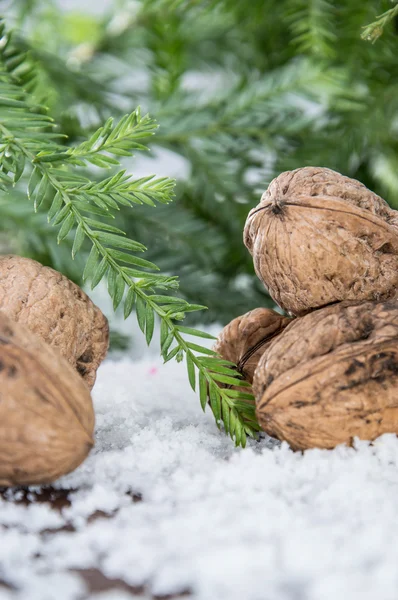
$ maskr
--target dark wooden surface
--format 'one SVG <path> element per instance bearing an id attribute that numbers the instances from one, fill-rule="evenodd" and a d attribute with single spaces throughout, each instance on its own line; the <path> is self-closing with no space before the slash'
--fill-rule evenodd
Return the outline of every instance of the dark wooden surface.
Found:
<path id="1" fill-rule="evenodd" d="M 76 574 L 85 582 L 86 592 L 78 600 L 89 600 L 93 594 L 109 591 L 119 591 L 129 594 L 133 597 L 138 597 L 153 600 L 171 600 L 191 597 L 190 590 L 181 590 L 178 594 L 170 595 L 153 595 L 145 585 L 139 586 L 133 586 L 120 579 L 109 578 L 97 568 L 87 568 L 83 569 L 75 569 L 69 572 Z M 72 505 L 71 494 L 77 490 L 71 489 L 59 489 L 49 486 L 42 489 L 38 492 L 23 488 L 9 489 L 0 488 L 0 495 L 4 501 L 27 506 L 34 504 L 47 504 L 53 510 L 59 513 Z M 74 526 L 70 523 L 66 522 L 63 526 L 55 529 L 44 529 L 39 533 L 43 535 L 49 534 L 55 535 L 59 532 L 68 532 L 72 534 L 76 531 Z M 88 524 L 100 519 L 112 519 L 113 516 L 101 511 L 96 511 L 87 519 Z M 18 592 L 18 588 L 0 578 L 0 589 Z M 128 493 L 133 503 L 142 502 L 141 494 Z M 0 531 L 8 526 L 0 525 Z"/>

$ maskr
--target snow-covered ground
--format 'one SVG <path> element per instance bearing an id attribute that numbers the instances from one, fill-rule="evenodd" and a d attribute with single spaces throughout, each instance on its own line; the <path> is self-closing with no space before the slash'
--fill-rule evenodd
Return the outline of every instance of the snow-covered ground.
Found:
<path id="1" fill-rule="evenodd" d="M 43 503 L 43 492 L 30 496 L 34 502 L 21 501 L 21 493 L 0 496 L 0 582 L 0 600 L 57 600 L 150 598 L 190 591 L 189 599 L 206 600 L 396 600 L 398 587 L 398 441 L 394 435 L 383 436 L 372 445 L 361 441 L 355 448 L 340 447 L 332 451 L 309 451 L 302 455 L 266 439 L 251 443 L 246 450 L 237 449 L 216 428 L 211 416 L 203 414 L 186 378 L 184 364 L 164 364 L 152 353 L 144 354 L 138 359 L 107 360 L 101 368 L 94 393 L 97 420 L 95 449 L 81 468 L 53 485 L 60 490 L 70 489 L 68 499 L 63 491 L 59 502 Z M 89 584 L 100 573 L 107 591 L 99 592 L 104 586 Z"/>

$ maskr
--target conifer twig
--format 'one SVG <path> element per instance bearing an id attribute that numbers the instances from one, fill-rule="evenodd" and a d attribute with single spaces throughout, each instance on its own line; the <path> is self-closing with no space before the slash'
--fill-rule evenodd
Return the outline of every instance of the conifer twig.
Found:
<path id="1" fill-rule="evenodd" d="M 178 285 L 177 277 L 159 274 L 155 264 L 136 255 L 147 250 L 140 242 L 128 238 L 122 230 L 109 223 L 118 210 L 144 204 L 154 207 L 158 203 L 167 204 L 172 200 L 174 181 L 168 178 L 145 177 L 135 180 L 123 170 L 118 170 L 115 174 L 95 182 L 82 175 L 78 168 L 92 164 L 102 169 L 120 167 L 118 156 L 131 156 L 134 150 L 147 150 L 142 141 L 155 132 L 156 124 L 148 115 L 142 116 L 139 109 L 121 118 L 116 125 L 111 118 L 87 140 L 74 147 L 66 146 L 53 121 L 46 113 L 46 107 L 37 103 L 14 71 L 24 63 L 25 57 L 17 55 L 10 46 L 10 36 L 6 34 L 4 24 L 0 22 L 0 186 L 4 191 L 17 183 L 25 171 L 31 169 L 28 186 L 28 196 L 36 211 L 46 209 L 49 223 L 58 229 L 57 243 L 73 238 L 72 256 L 76 257 L 86 242 L 91 248 L 83 274 L 84 281 L 90 281 L 92 289 L 105 278 L 115 311 L 119 305 L 123 305 L 125 319 L 135 309 L 138 323 L 149 344 L 152 340 L 156 314 L 161 324 L 161 352 L 165 362 L 175 358 L 180 361 L 185 357 L 190 385 L 194 390 L 198 389 L 203 410 L 209 402 L 219 428 L 221 424 L 237 445 L 245 446 L 247 435 L 253 437 L 259 428 L 255 417 L 254 400 L 252 394 L 219 387 L 219 383 L 232 386 L 249 387 L 235 370 L 235 365 L 218 357 L 216 353 L 190 338 L 214 338 L 208 334 L 181 324 L 187 313 L 201 310 L 206 307 L 190 303 L 175 295 Z M 34 82 L 34 73 L 30 72 L 30 83 Z"/>
<path id="2" fill-rule="evenodd" d="M 365 40 L 375 43 L 379 37 L 383 34 L 385 28 L 394 18 L 398 16 L 398 4 L 377 17 L 374 22 L 371 23 L 364 27 L 362 32 L 361 37 Z"/>

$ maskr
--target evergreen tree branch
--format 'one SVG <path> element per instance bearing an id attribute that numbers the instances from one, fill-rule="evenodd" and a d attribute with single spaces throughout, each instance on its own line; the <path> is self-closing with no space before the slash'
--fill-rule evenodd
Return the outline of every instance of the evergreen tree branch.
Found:
<path id="1" fill-rule="evenodd" d="M 334 8 L 333 4 L 327 0 L 293 0 L 288 7 L 287 15 L 294 38 L 295 43 L 301 51 L 308 53 L 312 53 L 320 57 L 333 57 L 335 53 L 334 44 L 336 40 L 335 28 L 333 27 L 334 15 Z"/>
<path id="2" fill-rule="evenodd" d="M 383 34 L 385 28 L 394 18 L 398 16 L 398 4 L 377 17 L 374 22 L 371 23 L 364 27 L 361 35 L 362 39 L 375 43 L 379 37 Z"/>
<path id="3" fill-rule="evenodd" d="M 90 139 L 73 148 L 64 145 L 52 119 L 46 115 L 46 107 L 37 104 L 2 55 L 9 42 L 2 23 L 0 27 L 0 130 L 0 185 L 4 191 L 18 182 L 27 168 L 32 167 L 28 185 L 28 195 L 36 211 L 48 205 L 48 221 L 58 229 L 57 242 L 73 238 L 72 257 L 76 256 L 85 241 L 92 247 L 83 272 L 83 280 L 90 280 L 92 289 L 106 277 L 108 290 L 115 309 L 122 303 L 126 319 L 135 307 L 138 323 L 149 345 L 153 335 L 156 314 L 161 320 L 161 353 L 166 362 L 175 357 L 179 362 L 185 357 L 190 385 L 194 390 L 198 389 L 202 408 L 206 407 L 208 399 L 218 427 L 222 425 L 237 445 L 245 446 L 247 436 L 254 436 L 259 429 L 255 416 L 253 395 L 219 385 L 250 387 L 239 375 L 234 364 L 223 360 L 213 351 L 195 341 L 190 341 L 191 337 L 213 339 L 210 335 L 180 324 L 187 313 L 201 310 L 205 307 L 189 303 L 179 297 L 158 292 L 174 292 L 178 287 L 177 277 L 158 274 L 156 265 L 135 255 L 146 250 L 144 245 L 125 236 L 124 231 L 106 222 L 122 206 L 130 207 L 135 204 L 148 204 L 154 206 L 157 201 L 166 204 L 172 200 L 174 182 L 167 178 L 144 178 L 134 180 L 122 170 L 111 176 L 94 183 L 79 173 L 79 168 L 90 163 L 102 168 L 109 168 L 120 163 L 113 155 L 130 155 L 136 149 L 146 149 L 140 142 L 153 133 L 156 126 L 148 116 L 141 117 L 139 109 L 124 117 L 114 127 L 111 119 L 95 132 Z"/>

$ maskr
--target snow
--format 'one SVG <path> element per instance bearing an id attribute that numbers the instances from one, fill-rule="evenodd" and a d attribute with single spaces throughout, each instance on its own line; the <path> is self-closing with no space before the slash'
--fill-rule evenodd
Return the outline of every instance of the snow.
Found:
<path id="1" fill-rule="evenodd" d="M 373 444 L 357 441 L 355 448 L 339 447 L 332 451 L 313 450 L 298 454 L 266 437 L 243 450 L 237 449 L 215 426 L 211 415 L 202 413 L 197 396 L 188 387 L 184 364 L 163 364 L 153 350 L 134 359 L 126 355 L 119 360 L 108 359 L 100 369 L 94 392 L 96 419 L 96 447 L 82 467 L 53 484 L 59 490 L 69 489 L 69 499 L 58 509 L 43 501 L 22 502 L 22 492 L 7 492 L 0 500 L 0 583 L 0 600 L 124 600 L 174 594 L 189 590 L 194 600 L 375 600 L 396 600 L 398 585 L 398 544 L 398 441 L 394 435 L 385 435 Z M 75 571 L 98 569 L 109 580 L 120 581 L 125 585 L 91 593 L 86 580 Z M 41 492 L 39 488 L 31 488 L 30 498 Z"/>

